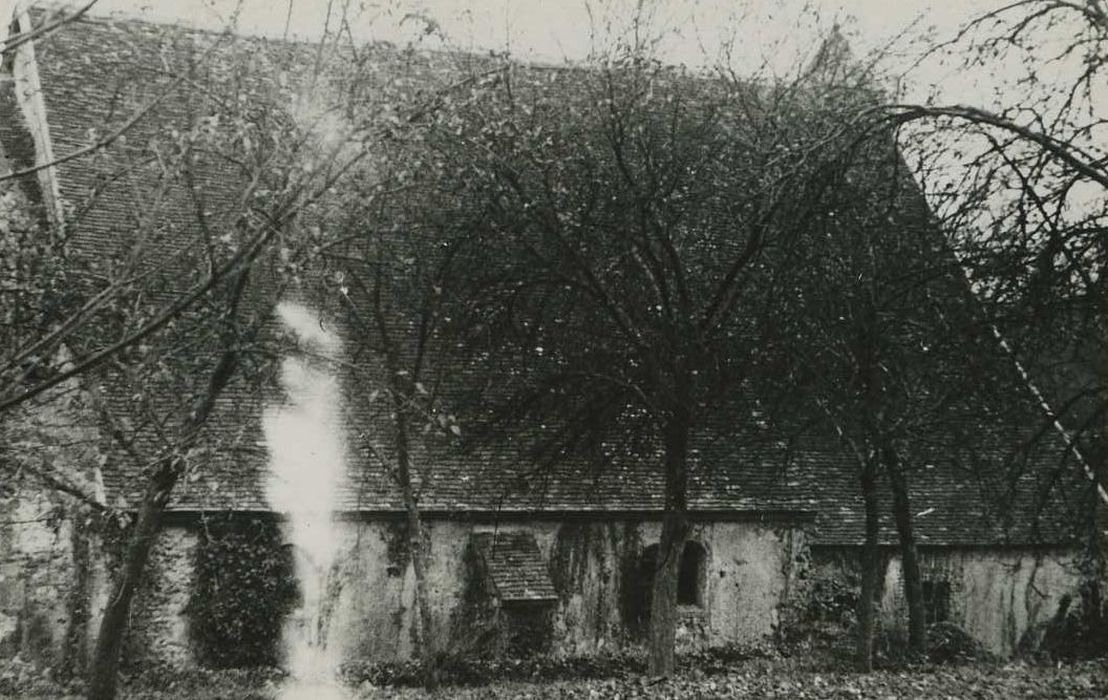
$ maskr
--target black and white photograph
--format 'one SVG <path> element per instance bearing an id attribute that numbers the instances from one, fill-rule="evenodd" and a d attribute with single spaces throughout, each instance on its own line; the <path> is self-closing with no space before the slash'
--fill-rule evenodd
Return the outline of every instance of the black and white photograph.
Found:
<path id="1" fill-rule="evenodd" d="M 372 698 L 761 698 L 850 700 L 1108 698 L 1108 0 L 0 0 L 0 698 L 86 700 L 362 700 Z"/>

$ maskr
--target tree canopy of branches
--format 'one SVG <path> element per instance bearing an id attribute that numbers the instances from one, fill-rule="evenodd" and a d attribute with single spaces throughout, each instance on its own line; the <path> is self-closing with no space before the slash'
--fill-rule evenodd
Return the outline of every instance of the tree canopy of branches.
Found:
<path id="1" fill-rule="evenodd" d="M 888 118 L 907 127 L 902 130 L 904 147 L 919 164 L 920 180 L 967 273 L 982 310 L 1026 387 L 1042 403 L 1042 436 L 1062 431 L 1073 445 L 1050 478 L 1058 480 L 1073 472 L 1083 475 L 1089 494 L 1073 519 L 1082 521 L 1095 549 L 1101 527 L 1094 523 L 1108 505 L 1104 463 L 1105 373 L 1105 279 L 1108 190 L 1104 70 L 1108 57 L 1108 8 L 1103 1 L 1019 0 L 984 14 L 969 22 L 947 47 L 964 68 L 1009 77 L 1007 96 L 990 103 L 966 105 L 884 105 Z"/>
<path id="2" fill-rule="evenodd" d="M 914 532 L 909 482 L 924 465 L 954 461 L 967 443 L 983 443 L 998 427 L 992 402 L 1030 407 L 1030 398 L 1014 380 L 1015 374 L 999 351 L 964 280 L 962 269 L 933 218 L 890 134 L 888 139 L 863 142 L 838 177 L 824 213 L 813 221 L 804 245 L 795 247 L 793 265 L 803 271 L 781 303 L 782 323 L 793 329 L 790 372 L 796 385 L 804 388 L 796 399 L 819 432 L 835 436 L 854 463 L 865 509 L 865 533 L 859 618 L 858 661 L 861 668 L 871 669 L 874 596 L 878 590 L 881 502 L 879 484 L 889 485 L 891 510 L 900 544 L 911 650 L 922 655 L 926 650 L 922 582 Z M 1018 442 L 1018 431 L 1008 430 L 1009 439 Z"/>
<path id="3" fill-rule="evenodd" d="M 532 420 L 545 425 L 530 454 L 541 465 L 587 453 L 602 459 L 641 458 L 657 460 L 665 483 L 662 539 L 651 603 L 651 669 L 659 674 L 672 671 L 679 553 L 688 533 L 689 484 L 697 464 L 696 446 L 713 414 L 725 405 L 729 416 L 753 415 L 758 405 L 750 383 L 774 373 L 774 308 L 790 270 L 781 262 L 826 203 L 829 172 L 849 140 L 843 117 L 856 109 L 865 92 L 854 86 L 823 89 L 813 85 L 752 84 L 693 76 L 661 67 L 632 53 L 590 70 L 506 67 L 494 92 L 454 104 L 449 116 L 430 125 L 423 139 L 427 167 L 444 193 L 450 225 L 476 231 L 481 241 L 457 262 L 468 272 L 455 292 L 468 301 L 450 325 L 467 337 L 484 369 L 499 373 L 474 404 L 498 407 L 483 418 L 493 425 Z M 730 424 L 733 437 L 748 426 Z"/>
<path id="4" fill-rule="evenodd" d="M 415 579 L 424 685 L 436 687 L 442 653 L 434 620 L 428 573 L 429 538 L 421 516 L 422 498 L 439 480 L 434 459 L 456 446 L 462 431 L 452 403 L 461 379 L 454 370 L 460 359 L 443 327 L 459 308 L 457 252 L 475 238 L 471 230 L 446 227 L 435 215 L 443 212 L 428 195 L 427 185 L 437 177 L 428 167 L 424 136 L 430 125 L 450 121 L 454 101 L 479 99 L 495 76 L 495 69 L 467 70 L 464 56 L 455 64 L 428 56 L 408 57 L 385 55 L 375 59 L 389 63 L 393 76 L 414 75 L 435 95 L 429 104 L 409 110 L 407 121 L 394 123 L 375 145 L 373 155 L 335 186 L 324 200 L 316 221 L 329 231 L 329 243 L 308 271 L 306 289 L 319 306 L 340 323 L 351 360 L 336 368 L 361 388 L 350 397 L 355 412 L 366 421 L 356 435 L 356 450 L 365 462 L 386 473 L 399 492 L 406 515 L 407 545 Z M 410 94 L 388 94 L 396 85 L 369 90 L 356 109 L 359 120 L 390 122 L 379 112 L 395 113 L 399 105 L 416 98 Z M 355 70 L 351 82 L 364 88 L 373 81 Z M 363 67 L 372 75 L 379 67 L 369 61 Z"/>
<path id="5" fill-rule="evenodd" d="M 271 372 L 268 325 L 277 301 L 299 281 L 306 262 L 321 247 L 321 231 L 305 222 L 321 197 L 366 154 L 366 123 L 336 130 L 331 114 L 342 109 L 333 84 L 322 78 L 323 48 L 258 42 L 219 34 L 201 34 L 137 23 L 114 32 L 95 24 L 73 22 L 38 39 L 45 100 L 81 75 L 82 43 L 92 38 L 128 54 L 130 60 L 114 64 L 99 84 L 82 88 L 81 102 L 54 103 L 50 128 L 58 143 L 82 139 L 72 131 L 89 129 L 98 147 L 52 162 L 66 206 L 37 217 L 34 207 L 39 167 L 19 163 L 3 184 L 17 184 L 5 196 L 4 247 L 16 254 L 5 258 L 5 293 L 20 302 L 5 329 L 0 391 L 5 410 L 30 410 L 66 379 L 79 376 L 102 434 L 111 437 L 103 455 L 123 477 L 117 491 L 130 513 L 116 513 L 92 494 L 72 493 L 124 526 L 126 543 L 90 665 L 89 697 L 114 697 L 119 658 L 134 595 L 177 484 L 217 465 L 247 433 L 212 429 L 212 416 L 227 416 L 259 401 Z M 121 103 L 101 97 L 126 85 Z M 146 64 L 163 66 L 163 71 L 144 72 Z M 116 135 L 104 142 L 96 132 Z M 21 460 L 5 462 L 20 470 Z"/>

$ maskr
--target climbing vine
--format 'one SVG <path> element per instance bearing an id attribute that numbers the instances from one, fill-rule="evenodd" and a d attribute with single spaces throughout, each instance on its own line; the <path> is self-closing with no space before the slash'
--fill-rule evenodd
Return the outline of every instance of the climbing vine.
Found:
<path id="1" fill-rule="evenodd" d="M 234 516 L 225 516 L 204 522 L 197 554 L 197 579 L 189 604 L 192 636 L 202 665 L 219 668 L 275 665 L 280 662 L 280 634 L 285 616 L 299 604 L 299 592 L 294 573 L 292 552 L 282 545 L 278 523 L 269 518 Z"/>

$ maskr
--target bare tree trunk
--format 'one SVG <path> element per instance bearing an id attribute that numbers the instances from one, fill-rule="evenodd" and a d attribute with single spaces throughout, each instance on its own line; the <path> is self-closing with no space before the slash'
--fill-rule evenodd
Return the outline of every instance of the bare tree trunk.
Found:
<path id="1" fill-rule="evenodd" d="M 662 529 L 657 562 L 652 589 L 649 646 L 649 672 L 657 677 L 671 675 L 675 668 L 675 639 L 677 616 L 678 575 L 683 547 L 688 530 L 687 511 L 687 488 L 688 484 L 687 455 L 690 422 L 687 410 L 682 406 L 676 410 L 666 429 L 665 444 L 665 458 L 666 490 Z"/>
<path id="2" fill-rule="evenodd" d="M 407 517 L 410 553 L 412 560 L 416 586 L 416 599 L 420 614 L 421 657 L 424 686 L 430 690 L 437 688 L 439 681 L 439 668 L 430 597 L 427 585 L 427 564 L 426 539 L 417 501 L 412 484 L 411 473 L 409 430 L 406 404 L 412 397 L 397 386 L 394 390 L 400 392 L 394 404 L 395 415 L 397 462 L 397 475 L 401 489 Z"/>
<path id="3" fill-rule="evenodd" d="M 422 669 L 424 686 L 429 690 L 435 690 L 440 683 L 439 670 L 438 647 L 434 630 L 432 612 L 427 584 L 427 564 L 426 539 L 417 507 L 414 502 L 408 510 L 409 531 L 411 535 L 411 553 L 416 582 L 416 597 L 420 613 L 421 635 L 422 642 L 421 653 Z"/>
<path id="4" fill-rule="evenodd" d="M 1094 501 L 1090 535 L 1088 543 L 1087 599 L 1083 603 L 1087 609 L 1083 610 L 1084 622 L 1089 631 L 1090 651 L 1101 657 L 1108 655 L 1108 586 L 1108 506 L 1100 496 L 1100 492 L 1093 492 Z M 1102 449 L 1096 456 L 1094 471 L 1096 482 L 1092 487 L 1098 491 L 1108 482 L 1108 461 Z"/>
<path id="5" fill-rule="evenodd" d="M 415 398 L 415 387 L 421 374 L 423 361 L 435 316 L 434 307 L 425 305 L 420 312 L 420 332 L 413 365 L 401 372 L 401 355 L 396 346 L 391 328 L 388 323 L 389 311 L 383 290 L 386 283 L 383 265 L 379 264 L 374 268 L 373 285 L 370 297 L 377 334 L 383 348 L 383 354 L 392 400 L 395 432 L 393 445 L 396 451 L 396 480 L 401 491 L 406 513 L 409 539 L 409 549 L 416 581 L 416 602 L 419 609 L 420 653 L 424 686 L 431 691 L 438 686 L 439 676 L 438 653 L 429 591 L 427 585 L 427 542 L 412 480 L 410 433 L 409 421 Z"/>
<path id="6" fill-rule="evenodd" d="M 1098 492 L 1093 494 L 1094 504 L 1092 542 L 1093 556 L 1092 571 L 1094 590 L 1098 595 L 1098 612 L 1101 618 L 1108 618 L 1108 597 L 1104 596 L 1108 588 L 1108 505 Z M 1098 490 L 1108 483 L 1108 456 L 1103 448 L 1098 455 L 1095 473 L 1097 481 L 1093 488 Z M 1108 429 L 1102 439 L 1108 441 Z M 1102 650 L 1108 655 L 1108 647 Z M 1108 642 L 1108 633 L 1104 638 Z"/>
<path id="7" fill-rule="evenodd" d="M 1103 623 L 1108 622 L 1108 543 L 1108 497 L 1104 494 L 1108 486 L 1108 414 L 1100 424 L 1100 439 L 1101 449 L 1094 451 L 1095 459 L 1092 476 L 1095 482 L 1093 486 L 1094 511 L 1092 521 L 1093 530 L 1091 534 L 1093 590 L 1096 595 L 1097 616 Z M 1108 318 L 1108 290 L 1104 289 L 1103 280 L 1108 279 L 1108 260 L 1101 265 L 1100 276 L 1102 282 L 1099 295 L 1100 301 L 1099 310 L 1103 325 Z M 1108 351 L 1101 354 L 1102 377 L 1108 376 Z M 1101 248 L 1108 251 L 1108 232 L 1101 235 Z M 1105 647 L 1101 651 L 1108 655 L 1108 633 L 1104 634 Z M 1108 347 L 1108 331 L 1102 337 L 1102 347 Z"/>
<path id="8" fill-rule="evenodd" d="M 209 381 L 204 394 L 200 396 L 181 431 L 180 437 L 171 454 L 159 461 L 145 491 L 134 528 L 128 540 L 121 570 L 101 621 L 91 667 L 87 692 L 88 700 L 112 700 L 116 695 L 120 657 L 133 599 L 149 559 L 149 555 L 159 533 L 162 516 L 175 486 L 186 465 L 185 455 L 195 442 L 217 399 L 232 377 L 238 365 L 237 350 L 231 349 L 222 353 Z"/>
<path id="9" fill-rule="evenodd" d="M 879 535 L 880 529 L 876 479 L 876 468 L 875 459 L 871 457 L 863 464 L 860 481 L 865 509 L 865 536 L 861 561 L 861 589 L 858 605 L 858 620 L 856 656 L 856 663 L 859 670 L 869 672 L 873 667 L 873 650 L 875 619 L 875 600 L 877 593 L 880 571 Z"/>
<path id="10" fill-rule="evenodd" d="M 893 499 L 894 517 L 897 529 L 901 555 L 904 591 L 908 607 L 909 619 L 909 635 L 908 640 L 909 652 L 921 658 L 926 654 L 927 645 L 926 636 L 926 615 L 923 597 L 923 583 L 917 547 L 912 525 L 912 516 L 907 481 L 897 454 L 893 447 L 886 447 L 883 451 L 883 461 L 889 476 Z"/>
<path id="11" fill-rule="evenodd" d="M 135 526 L 128 540 L 122 567 L 112 596 L 105 607 L 91 664 L 87 696 L 91 700 L 109 700 L 115 697 L 122 645 L 126 635 L 131 604 L 149 558 L 150 551 L 159 533 L 162 514 L 176 480 L 176 475 L 169 461 L 159 466 L 147 488 Z"/>

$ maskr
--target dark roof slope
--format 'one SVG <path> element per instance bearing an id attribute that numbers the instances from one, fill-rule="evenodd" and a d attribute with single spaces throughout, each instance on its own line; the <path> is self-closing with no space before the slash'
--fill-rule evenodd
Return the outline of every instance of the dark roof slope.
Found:
<path id="1" fill-rule="evenodd" d="M 170 126 L 185 121 L 204 104 L 185 85 L 166 98 L 160 95 L 176 72 L 196 69 L 197 56 L 218 57 L 202 66 L 212 79 L 238 85 L 243 99 L 249 99 L 252 73 L 295 72 L 314 59 L 314 46 L 261 40 L 233 41 L 206 54 L 219 35 L 128 20 L 81 19 L 35 45 L 51 133 L 60 156 L 125 122 L 134 111 L 156 98 L 159 103 L 127 133 L 127 143 L 112 146 L 111 157 L 135 155 Z M 613 460 L 599 467 L 584 460 L 568 461 L 535 477 L 522 441 L 507 437 L 500 445 L 462 453 L 447 437 L 419 440 L 416 463 L 433 465 L 434 477 L 420 495 L 424 511 L 579 512 L 640 512 L 661 510 L 662 476 L 656 455 Z M 853 543 L 861 541 L 862 512 L 853 463 L 833 438 L 794 440 L 772 434 L 738 445 L 723 425 L 694 440 L 690 508 L 701 512 L 817 514 L 817 543 Z M 265 494 L 268 457 L 262 429 L 263 411 L 281 401 L 273 388 L 234 385 L 211 420 L 210 449 L 197 451 L 203 466 L 181 483 L 170 506 L 175 510 L 269 509 Z M 1034 541 L 1027 506 L 1010 523 L 997 518 L 961 459 L 924 464 L 910 476 L 920 539 L 922 543 L 971 544 L 1005 540 Z M 111 256 L 119 230 L 133 226 L 134 208 L 125 190 L 104 181 L 102 164 L 89 157 L 70 161 L 57 168 L 64 200 L 77 207 L 89 250 Z M 352 402 L 343 417 L 347 443 L 346 477 L 341 484 L 337 508 L 349 511 L 398 511 L 403 505 L 386 469 L 359 444 L 363 435 L 388 417 L 381 405 Z M 448 67 L 378 46 L 371 57 L 386 71 L 416 62 L 417 67 L 389 85 L 397 91 L 418 91 Z M 105 483 L 111 499 L 126 502 L 142 489 L 142 465 L 119 453 L 105 468 Z M 224 183 L 235 176 L 214 166 L 199 184 L 212 208 L 234 208 L 233 190 Z M 978 456 L 1001 468 L 1013 451 L 1012 432 L 983 432 Z M 192 222 L 192 201 L 182 194 L 161 211 L 171 245 L 173 221 Z M 1057 447 L 1044 446 L 1028 457 L 1029 464 L 1053 464 L 1059 459 Z M 126 387 L 111 392 L 121 413 L 129 411 Z M 342 390 L 349 396 L 367 393 L 348 376 Z M 896 533 L 886 521 L 883 536 L 891 542 Z M 1045 537 L 1060 538 L 1053 529 Z"/>

